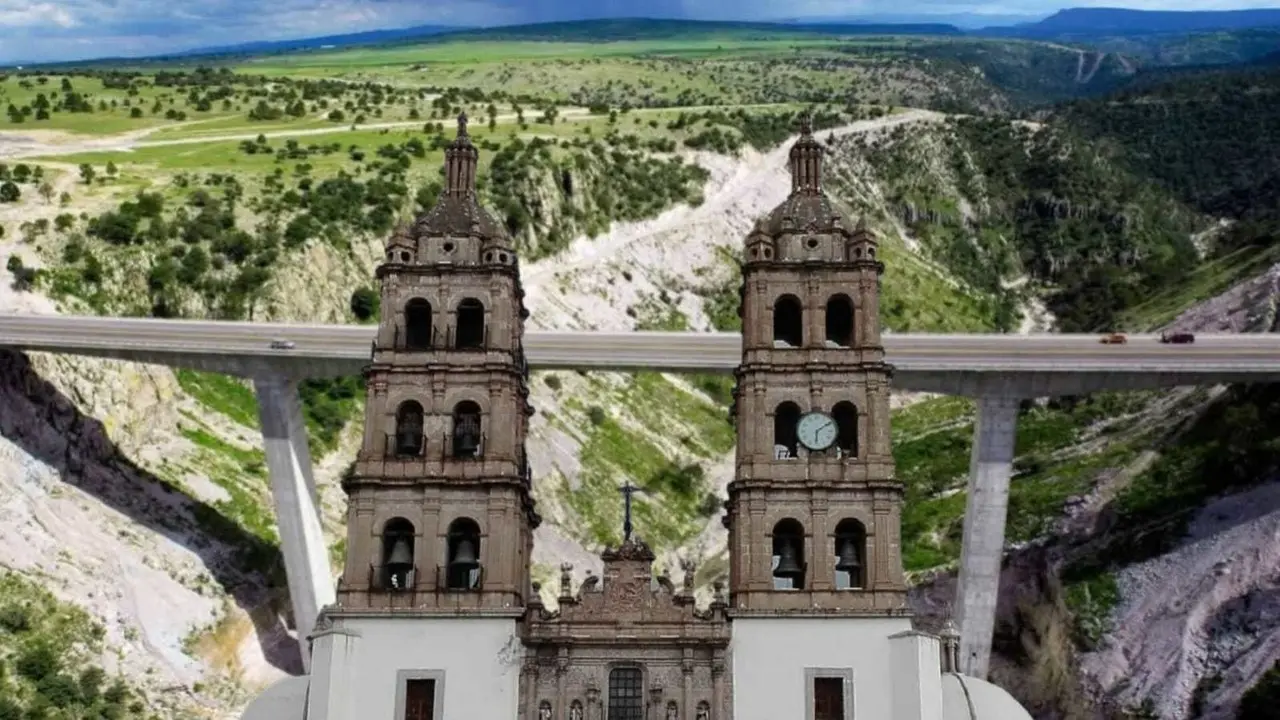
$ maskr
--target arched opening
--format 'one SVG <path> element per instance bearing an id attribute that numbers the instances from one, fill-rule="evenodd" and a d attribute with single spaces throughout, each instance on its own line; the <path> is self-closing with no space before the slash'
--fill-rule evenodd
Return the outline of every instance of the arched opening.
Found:
<path id="1" fill-rule="evenodd" d="M 838 523 L 835 533 L 834 549 L 836 561 L 834 582 L 836 589 L 855 589 L 865 587 L 866 531 L 862 523 L 856 519 L 846 518 Z"/>
<path id="2" fill-rule="evenodd" d="M 836 445 L 842 457 L 857 457 L 859 453 L 858 440 L 858 412 L 852 402 L 844 401 L 835 405 L 832 409 L 832 417 L 837 426 L 837 436 Z"/>
<path id="3" fill-rule="evenodd" d="M 415 529 L 412 523 L 406 519 L 397 517 L 390 520 L 385 524 L 382 534 L 382 587 L 390 591 L 403 591 L 413 588 L 415 563 L 414 558 L 414 547 Z"/>
<path id="4" fill-rule="evenodd" d="M 421 350 L 430 349 L 432 342 L 433 318 L 431 304 L 426 300 L 421 298 L 414 298 L 407 302 L 404 312 L 406 331 L 406 348 L 410 350 Z"/>
<path id="5" fill-rule="evenodd" d="M 854 306 L 852 301 L 847 295 L 839 294 L 829 298 L 826 306 L 825 333 L 827 342 L 840 347 L 851 347 L 854 341 Z"/>
<path id="6" fill-rule="evenodd" d="M 798 444 L 797 425 L 801 415 L 800 407 L 795 403 L 788 401 L 776 406 L 774 417 L 774 425 L 775 459 L 788 459 L 796 457 Z"/>
<path id="7" fill-rule="evenodd" d="M 618 667 L 611 670 L 609 677 L 608 698 L 608 711 L 606 717 L 610 720 L 643 720 L 645 709 L 642 671 L 637 667 Z"/>
<path id="8" fill-rule="evenodd" d="M 803 310 L 799 299 L 792 295 L 784 295 L 775 302 L 773 321 L 773 338 L 775 345 L 779 344 L 792 347 L 799 347 L 803 345 Z"/>
<path id="9" fill-rule="evenodd" d="M 481 456 L 483 439 L 482 435 L 481 412 L 479 405 L 471 401 L 462 401 L 455 406 L 453 412 L 452 451 L 453 456 L 457 458 L 474 458 Z"/>
<path id="10" fill-rule="evenodd" d="M 482 348 L 485 343 L 485 310 L 483 304 L 478 300 L 471 298 L 466 298 L 459 303 L 456 314 L 456 325 L 455 346 L 460 349 L 469 349 Z"/>
<path id="11" fill-rule="evenodd" d="M 772 534 L 772 573 L 775 590 L 798 590 L 804 588 L 805 573 L 804 532 L 802 525 L 796 520 L 788 518 L 780 521 L 774 526 Z"/>
<path id="12" fill-rule="evenodd" d="M 424 425 L 424 412 L 422 406 L 416 401 L 410 400 L 402 403 L 398 408 L 396 414 L 395 445 L 395 454 L 402 456 L 419 456 L 423 453 Z"/>
<path id="13" fill-rule="evenodd" d="M 468 590 L 477 589 L 480 584 L 480 528 L 474 520 L 465 517 L 456 519 L 450 524 L 447 533 L 446 588 L 453 590 Z"/>

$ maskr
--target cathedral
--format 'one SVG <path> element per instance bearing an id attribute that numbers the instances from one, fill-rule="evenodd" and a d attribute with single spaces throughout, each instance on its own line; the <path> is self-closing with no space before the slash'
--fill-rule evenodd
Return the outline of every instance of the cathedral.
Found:
<path id="1" fill-rule="evenodd" d="M 843 217 L 821 190 L 824 152 L 807 119 L 790 153 L 791 195 L 751 231 L 742 250 L 742 353 L 734 397 L 738 457 L 722 520 L 729 533 L 730 572 L 707 607 L 697 607 L 689 568 L 680 587 L 653 572 L 654 553 L 631 529 L 629 484 L 623 543 L 602 553 L 604 572 L 574 588 L 568 567 L 561 573 L 555 610 L 546 607 L 530 569 L 537 515 L 525 445 L 531 406 L 522 339 L 526 310 L 515 249 L 504 227 L 479 206 L 475 186 L 478 155 L 462 119 L 446 154 L 445 187 L 435 207 L 389 239 L 380 268 L 382 316 L 368 367 L 364 440 L 348 478 L 347 553 L 335 604 L 325 609 L 311 635 L 311 674 L 282 680 L 249 705 L 244 720 L 1029 720 L 1030 716 L 1003 689 L 957 673 L 958 636 L 949 624 L 940 637 L 913 629 L 899 544 L 903 488 L 895 479 L 890 430 L 890 367 L 885 361 L 878 312 L 880 263 L 874 234 Z"/>

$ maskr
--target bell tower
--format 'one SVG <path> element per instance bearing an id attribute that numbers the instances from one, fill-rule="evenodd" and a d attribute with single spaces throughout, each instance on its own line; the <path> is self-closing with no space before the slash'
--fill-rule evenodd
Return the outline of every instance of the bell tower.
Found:
<path id="1" fill-rule="evenodd" d="M 861 222 L 853 227 L 833 206 L 822 189 L 824 153 L 806 116 L 800 137 L 790 150 L 791 193 L 785 201 L 754 227 L 746 240 L 740 312 L 743 322 L 743 357 L 736 374 L 734 412 L 737 429 L 736 477 L 730 486 L 724 522 L 729 531 L 731 610 L 735 617 L 784 614 L 891 615 L 905 612 L 906 590 L 900 555 L 901 485 L 895 481 L 890 439 L 889 387 L 892 368 L 885 363 L 878 313 L 879 277 L 885 266 L 876 258 L 877 241 Z"/>
<path id="2" fill-rule="evenodd" d="M 445 186 L 437 204 L 410 227 L 396 229 L 376 273 L 381 282 L 381 319 L 368 368 L 365 434 L 353 472 L 342 483 L 349 497 L 347 555 L 337 597 L 342 611 L 520 616 L 528 599 L 532 534 L 540 520 L 534 509 L 525 448 L 527 421 L 533 410 L 528 401 L 528 370 L 522 346 L 525 311 L 516 255 L 505 229 L 478 205 L 475 185 L 478 153 L 468 136 L 466 115 L 462 115 L 455 141 L 446 149 Z"/>

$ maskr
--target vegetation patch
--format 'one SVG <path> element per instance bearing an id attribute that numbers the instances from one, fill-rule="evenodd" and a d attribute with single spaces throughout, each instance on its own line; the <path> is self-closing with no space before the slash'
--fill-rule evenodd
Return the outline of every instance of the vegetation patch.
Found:
<path id="1" fill-rule="evenodd" d="M 259 427 L 257 400 L 254 392 L 245 381 L 239 378 L 218 373 L 209 373 L 176 368 L 175 375 L 183 391 L 207 407 L 246 427 L 255 429 Z"/>
<path id="2" fill-rule="evenodd" d="M 253 536 L 270 545 L 277 545 L 279 540 L 269 495 L 265 461 L 262 451 L 234 447 L 201 427 L 186 427 L 181 430 L 183 436 L 198 447 L 193 459 L 195 467 L 191 471 L 203 474 L 228 493 L 229 498 L 215 502 L 213 506 L 215 510 Z"/>
<path id="3" fill-rule="evenodd" d="M 1280 443 L 1274 429 L 1280 425 L 1280 389 L 1273 385 L 1233 385 L 1185 427 L 1171 430 L 1159 444 L 1160 457 L 1119 492 L 1111 506 L 1116 515 L 1113 531 L 1087 555 L 1077 560 L 1064 574 L 1064 579 L 1090 578 L 1106 570 L 1119 568 L 1155 557 L 1173 548 L 1184 535 L 1188 521 L 1212 498 L 1243 490 L 1272 478 L 1280 469 Z"/>
<path id="4" fill-rule="evenodd" d="M 616 544 L 621 541 L 622 499 L 618 487 L 629 479 L 646 491 L 637 498 L 634 509 L 638 529 L 658 549 L 677 547 L 699 530 L 704 521 L 719 509 L 719 500 L 710 491 L 701 459 L 719 458 L 734 448 L 735 434 L 723 410 L 658 373 L 637 373 L 615 394 L 607 391 L 604 381 L 594 379 L 595 397 L 608 397 L 609 407 L 626 408 L 617 415 L 600 406 L 582 407 L 575 398 L 566 402 L 565 410 L 577 416 L 585 416 L 587 422 L 572 427 L 558 416 L 551 421 L 581 442 L 578 488 L 564 491 L 564 500 L 577 518 L 571 529 L 592 544 Z M 664 437 L 679 442 L 679 450 L 660 445 L 647 433 L 649 428 L 664 428 L 670 433 Z"/>
<path id="5" fill-rule="evenodd" d="M 1105 469 L 1124 467 L 1137 456 L 1137 444 L 1132 441 L 1133 428 L 1123 421 L 1109 420 L 1140 411 L 1154 397 L 1148 393 L 1103 393 L 1077 401 L 1024 407 L 1018 419 L 1014 474 L 1011 483 L 1006 535 L 1010 542 L 1028 541 L 1049 532 L 1068 498 L 1086 492 Z M 974 403 L 962 398 L 941 398 L 915 404 L 894 414 L 894 451 L 898 477 L 904 484 L 907 492 L 902 521 L 904 567 L 910 571 L 921 571 L 949 564 L 959 558 L 973 430 Z M 1101 422 L 1119 423 L 1103 439 L 1093 438 L 1099 447 L 1080 447 Z"/>
<path id="6" fill-rule="evenodd" d="M 133 689 L 120 677 L 109 677 L 98 662 L 104 650 L 105 628 L 80 608 L 58 601 L 53 594 L 15 572 L 0 570 L 0 718 L 111 718 L 117 720 L 158 719 L 142 694 Z"/>

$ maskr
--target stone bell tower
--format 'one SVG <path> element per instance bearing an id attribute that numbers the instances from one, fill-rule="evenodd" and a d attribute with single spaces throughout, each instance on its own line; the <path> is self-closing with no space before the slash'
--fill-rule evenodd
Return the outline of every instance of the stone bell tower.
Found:
<path id="1" fill-rule="evenodd" d="M 376 271 L 381 283 L 381 320 L 366 373 L 367 397 L 364 440 L 353 472 L 342 484 L 349 496 L 347 558 L 338 594 L 342 609 L 519 616 L 527 601 L 532 532 L 539 522 L 532 500 L 524 440 L 531 410 L 522 340 L 525 311 L 517 259 L 505 229 L 478 205 L 475 186 L 478 152 L 470 141 L 464 114 L 459 120 L 457 139 L 446 149 L 445 186 L 437 204 L 409 228 L 398 228 L 387 244 L 383 263 Z"/>
<path id="2" fill-rule="evenodd" d="M 851 225 L 832 204 L 822 189 L 824 151 L 806 117 L 800 138 L 790 150 L 791 195 L 757 225 L 746 239 L 740 312 L 743 320 L 743 355 L 736 374 L 737 474 L 729 489 L 725 525 L 729 528 L 731 611 L 735 616 L 790 614 L 854 615 L 891 613 L 905 609 L 905 587 L 899 545 L 902 487 L 895 480 L 890 440 L 889 385 L 892 368 L 885 363 L 878 312 L 879 278 L 885 266 L 876 258 L 877 242 L 863 224 Z"/>

